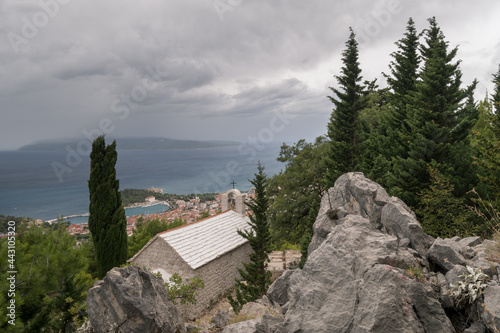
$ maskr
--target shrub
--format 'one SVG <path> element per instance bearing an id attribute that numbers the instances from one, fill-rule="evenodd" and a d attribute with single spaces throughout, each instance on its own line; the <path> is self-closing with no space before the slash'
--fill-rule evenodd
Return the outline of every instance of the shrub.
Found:
<path id="1" fill-rule="evenodd" d="M 454 284 L 452 284 L 449 293 L 453 296 L 455 303 L 456 308 L 459 309 L 469 304 L 473 304 L 482 294 L 484 290 L 488 285 L 487 283 L 490 278 L 479 269 L 467 266 L 468 274 L 461 275 L 462 281 L 458 281 Z"/>

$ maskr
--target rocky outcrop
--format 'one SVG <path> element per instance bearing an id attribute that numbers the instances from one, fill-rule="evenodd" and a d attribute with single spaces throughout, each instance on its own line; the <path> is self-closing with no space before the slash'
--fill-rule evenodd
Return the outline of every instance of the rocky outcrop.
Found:
<path id="1" fill-rule="evenodd" d="M 382 187 L 366 178 L 360 173 L 349 173 L 340 177 L 335 184 L 322 199 L 306 264 L 302 270 L 288 271 L 271 285 L 268 292 L 269 298 L 281 306 L 284 313 L 283 325 L 286 332 L 337 332 L 341 333 L 384 332 L 412 333 L 421 332 L 457 332 L 444 309 L 449 307 L 453 313 L 454 300 L 448 291 L 451 284 L 461 279 L 463 274 L 467 274 L 466 266 L 479 267 L 494 279 L 498 280 L 498 265 L 487 260 L 486 249 L 489 243 L 477 237 L 445 239 L 434 239 L 424 233 L 413 212 L 399 198 L 389 197 Z M 483 308 L 481 318 L 473 323 L 466 322 L 462 328 L 474 333 L 500 325 L 500 310 L 495 312 L 500 300 L 500 294 L 492 283 L 485 291 L 484 301 L 487 306 Z"/>
<path id="2" fill-rule="evenodd" d="M 103 280 L 97 281 L 87 294 L 87 309 L 90 322 L 95 332 L 121 332 L 125 333 L 136 332 L 150 332 L 181 333 L 186 332 L 183 318 L 169 298 L 162 279 L 143 269 L 136 266 L 129 266 L 122 268 L 114 268 L 108 272 Z"/>

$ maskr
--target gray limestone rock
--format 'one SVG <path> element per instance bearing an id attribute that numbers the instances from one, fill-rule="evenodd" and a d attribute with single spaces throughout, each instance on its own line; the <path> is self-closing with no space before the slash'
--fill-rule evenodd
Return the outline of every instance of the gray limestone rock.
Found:
<path id="1" fill-rule="evenodd" d="M 456 283 L 457 281 L 462 280 L 461 275 L 465 275 L 469 274 L 468 270 L 463 266 L 459 265 L 455 265 L 452 269 L 447 272 L 445 276 L 448 287 L 449 286 Z"/>
<path id="2" fill-rule="evenodd" d="M 484 324 L 480 321 L 477 321 L 474 323 L 468 328 L 463 332 L 465 333 L 485 333 L 486 328 L 485 328 Z"/>
<path id="3" fill-rule="evenodd" d="M 268 296 L 271 301 L 282 306 L 288 302 L 288 291 L 290 276 L 296 271 L 292 270 L 285 270 L 283 274 L 276 280 L 272 283 L 268 290 Z"/>
<path id="4" fill-rule="evenodd" d="M 123 268 L 114 268 L 106 274 L 103 280 L 97 281 L 87 294 L 87 310 L 89 319 L 95 332 L 128 332 L 151 332 L 182 333 L 186 332 L 182 316 L 170 300 L 162 279 L 155 276 L 151 273 L 137 266 L 128 266 Z"/>
<path id="5" fill-rule="evenodd" d="M 431 287 L 408 277 L 405 268 L 416 264 L 416 258 L 406 249 L 399 247 L 397 238 L 382 232 L 374 227 L 370 221 L 358 215 L 347 215 L 343 221 L 333 230 L 319 248 L 310 255 L 303 270 L 297 272 L 290 277 L 289 288 L 289 307 L 285 317 L 285 326 L 288 332 L 339 332 L 408 332 L 454 332 L 452 326 L 440 305 Z M 422 318 L 432 314 L 431 318 Z"/>
<path id="6" fill-rule="evenodd" d="M 460 253 L 460 247 L 458 243 L 450 239 L 445 239 L 437 238 L 434 242 L 430 248 L 428 253 L 429 259 L 442 268 L 446 271 L 450 270 L 456 265 L 464 265 L 466 260 Z"/>
<path id="7" fill-rule="evenodd" d="M 263 320 L 261 319 L 253 319 L 245 321 L 236 323 L 226 326 L 222 332 L 225 333 L 256 333 L 257 331 L 257 324 Z"/>
<path id="8" fill-rule="evenodd" d="M 225 327 L 229 322 L 229 311 L 219 309 L 215 316 L 211 319 L 211 323 L 214 324 L 215 328 L 220 328 L 218 329 Z"/>
<path id="9" fill-rule="evenodd" d="M 485 325 L 491 332 L 495 332 L 499 330 L 500 326 L 500 285 L 496 283 L 489 285 L 484 291 L 484 306 L 480 306 L 480 317 L 482 321 Z"/>
<path id="10" fill-rule="evenodd" d="M 459 243 L 461 247 L 465 247 L 470 246 L 468 247 L 473 247 L 477 245 L 482 244 L 483 242 L 482 238 L 478 236 L 474 236 L 472 237 L 467 237 L 463 239 L 460 240 Z"/>

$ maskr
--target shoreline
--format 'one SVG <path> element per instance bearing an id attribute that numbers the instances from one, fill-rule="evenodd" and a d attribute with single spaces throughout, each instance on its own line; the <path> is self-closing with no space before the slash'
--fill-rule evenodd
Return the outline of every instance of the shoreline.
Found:
<path id="1" fill-rule="evenodd" d="M 144 208 L 153 207 L 158 205 L 162 205 L 167 206 L 169 210 L 171 207 L 168 203 L 167 201 L 156 201 L 158 202 L 150 203 L 135 203 L 130 205 L 126 207 L 123 208 L 125 209 L 138 208 Z M 87 213 L 81 214 L 76 214 L 65 216 L 62 217 L 62 220 L 71 219 L 71 218 L 80 217 L 87 217 L 91 215 L 88 211 Z M 54 218 L 56 219 L 45 220 L 43 221 L 51 224 L 58 221 L 57 220 L 60 218 Z"/>

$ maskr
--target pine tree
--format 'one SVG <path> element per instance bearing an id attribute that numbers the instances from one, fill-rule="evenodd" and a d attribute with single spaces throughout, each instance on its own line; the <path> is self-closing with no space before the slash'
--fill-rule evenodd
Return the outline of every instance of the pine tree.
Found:
<path id="1" fill-rule="evenodd" d="M 231 297 L 228 297 L 231 304 L 237 314 L 241 308 L 245 303 L 253 301 L 259 298 L 265 294 L 270 284 L 271 274 L 267 269 L 269 259 L 268 255 L 271 251 L 271 238 L 267 216 L 267 212 L 269 205 L 266 191 L 267 177 L 264 173 L 264 167 L 262 167 L 259 160 L 258 169 L 254 179 L 250 181 L 255 186 L 255 199 L 253 203 L 247 203 L 247 205 L 252 211 L 249 224 L 252 227 L 248 230 L 239 230 L 238 233 L 248 240 L 253 252 L 250 256 L 250 263 L 244 263 L 244 269 L 238 269 L 242 280 L 236 280 L 236 300 Z"/>
<path id="2" fill-rule="evenodd" d="M 495 116 L 493 120 L 493 126 L 496 137 L 500 140 L 500 66 L 499 64 L 498 70 L 494 75 L 493 73 L 494 92 L 491 99 L 495 110 Z"/>
<path id="3" fill-rule="evenodd" d="M 411 103 L 411 96 L 416 90 L 416 85 L 420 61 L 420 57 L 418 53 L 419 44 L 419 37 L 414 22 L 411 17 L 408 22 L 404 37 L 395 43 L 399 49 L 390 55 L 394 60 L 389 63 L 390 75 L 383 74 L 386 78 L 391 92 L 388 97 L 390 104 L 388 116 L 383 121 L 379 133 L 386 139 L 380 147 L 380 152 L 384 157 L 391 166 L 394 159 L 398 157 L 407 158 L 408 142 L 410 129 L 407 123 L 408 115 L 408 111 L 407 104 Z"/>
<path id="4" fill-rule="evenodd" d="M 112 268 L 120 265 L 126 262 L 127 258 L 127 245 L 126 218 L 119 191 L 119 182 L 116 178 L 116 174 L 115 165 L 117 160 L 116 141 L 106 147 L 104 136 L 100 136 L 93 141 L 91 156 L 91 168 L 90 177 L 88 182 L 90 198 L 89 210 L 90 214 L 89 219 L 89 229 L 91 232 L 94 243 L 96 256 L 98 275 L 101 279 Z"/>
<path id="5" fill-rule="evenodd" d="M 411 206 L 415 207 L 418 202 L 417 194 L 430 185 L 430 176 L 428 172 L 428 165 L 434 160 L 440 167 L 440 172 L 451 181 L 455 188 L 455 196 L 465 195 L 465 186 L 469 187 L 477 182 L 473 171 L 468 139 L 471 129 L 477 119 L 477 114 L 466 107 L 467 98 L 475 88 L 476 81 L 466 89 L 462 89 L 461 72 L 459 68 L 460 61 L 454 61 L 458 50 L 456 47 L 448 52 L 448 43 L 445 38 L 435 19 L 429 19 L 430 27 L 424 31 L 425 43 L 421 45 L 420 50 L 424 65 L 416 84 L 416 92 L 410 93 L 411 99 L 411 104 L 407 110 L 409 132 L 407 157 L 398 157 L 394 165 L 395 184 L 394 193 Z M 460 169 L 455 167 L 461 163 Z"/>
<path id="6" fill-rule="evenodd" d="M 358 51 L 358 45 L 352 28 L 350 28 L 350 36 L 346 43 L 346 48 L 342 53 L 342 58 L 343 66 L 341 69 L 341 75 L 335 77 L 339 85 L 339 89 L 329 87 L 336 97 L 327 96 L 335 106 L 334 110 L 331 115 L 328 127 L 329 148 L 326 156 L 324 160 L 327 170 L 325 177 L 325 182 L 326 188 L 331 187 L 339 176 L 346 172 L 353 171 L 359 166 L 361 157 L 361 141 L 359 117 L 359 113 L 366 106 L 365 96 L 366 94 L 365 87 L 361 82 L 362 79 L 360 65 L 358 61 L 359 56 Z"/>

